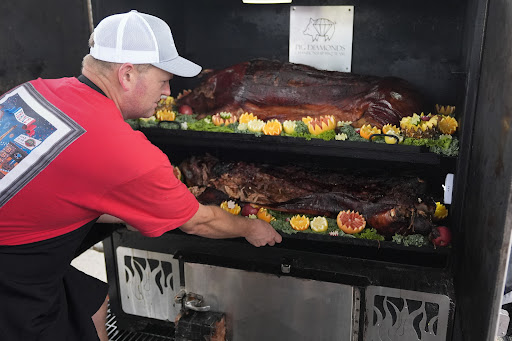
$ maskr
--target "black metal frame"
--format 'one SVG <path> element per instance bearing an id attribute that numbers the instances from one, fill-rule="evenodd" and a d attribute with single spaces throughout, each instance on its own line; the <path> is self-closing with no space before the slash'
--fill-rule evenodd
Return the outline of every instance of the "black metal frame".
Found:
<path id="1" fill-rule="evenodd" d="M 431 248 L 421 250 L 424 254 L 413 247 L 387 247 L 386 242 L 377 242 L 339 238 L 338 242 L 319 243 L 308 240 L 297 241 L 286 236 L 281 244 L 273 247 L 255 248 L 242 239 L 218 240 L 213 241 L 209 239 L 185 234 L 178 230 L 169 232 L 158 238 L 143 237 L 137 232 L 120 229 L 104 241 L 108 280 L 111 286 L 110 295 L 111 308 L 118 318 L 117 324 L 124 330 L 135 331 L 154 326 L 173 328 L 172 323 L 132 315 L 124 313 L 120 305 L 119 291 L 118 266 L 115 257 L 115 249 L 119 246 L 174 255 L 182 263 L 197 263 L 276 275 L 318 280 L 355 286 L 363 292 L 368 285 L 381 286 L 446 295 L 455 302 L 455 295 L 451 270 L 447 262 L 442 262 L 431 266 L 414 264 L 413 258 L 422 258 L 426 262 L 434 253 Z M 330 244 L 332 248 L 342 251 L 353 244 L 358 244 L 351 255 L 345 255 L 341 252 L 336 253 L 328 252 L 319 254 L 318 249 Z M 435 250 L 439 257 L 448 262 L 450 255 L 449 249 Z M 455 303 L 450 311 L 449 332 L 451 336 L 454 315 Z M 291 273 L 283 273 L 282 265 L 290 265 Z M 360 324 L 360 334 L 362 339 L 364 325 Z M 306 249 L 313 244 L 315 249 Z"/>
<path id="2" fill-rule="evenodd" d="M 510 98 L 497 98 L 497 94 L 510 90 L 510 41 L 500 25 L 510 22 L 511 4 L 505 0 L 471 0 L 416 2 L 397 0 L 383 2 L 378 0 L 356 1 L 349 4 L 355 5 L 354 42 L 352 71 L 356 73 L 399 76 L 411 81 L 427 94 L 432 103 L 455 104 L 463 115 L 460 129 L 461 151 L 457 160 L 432 160 L 427 153 L 426 160 L 411 163 L 403 154 L 394 155 L 394 150 L 360 151 L 357 145 L 346 144 L 347 150 L 331 149 L 331 145 L 313 146 L 303 154 L 303 148 L 285 147 L 281 154 L 286 162 L 301 155 L 308 161 L 334 167 L 349 160 L 357 167 L 408 167 L 442 173 L 455 171 L 454 203 L 451 207 L 452 226 L 454 231 L 454 244 L 448 267 L 454 274 L 458 303 L 462 307 L 453 340 L 491 340 L 495 326 L 511 229 L 505 222 L 510 220 L 508 209 L 511 176 L 510 137 L 503 125 L 508 119 L 507 108 L 511 108 Z M 191 6 L 183 2 L 169 4 L 159 0 L 147 1 L 143 4 L 96 0 L 96 21 L 105 15 L 137 7 L 141 10 L 161 16 L 172 25 L 179 51 L 185 56 L 208 68 L 219 68 L 257 57 L 286 60 L 287 33 L 288 7 L 276 5 L 247 7 L 237 0 L 212 2 L 197 0 Z M 184 154 L 204 150 L 204 144 L 180 135 L 184 132 L 147 131 L 146 135 L 174 160 L 181 160 Z M 260 141 L 246 141 L 242 144 L 225 142 L 239 137 L 224 137 L 207 148 L 214 153 L 229 150 L 232 158 L 248 158 L 246 151 L 253 148 L 263 154 L 268 146 L 260 146 Z M 346 5 L 342 0 L 293 0 L 296 6 Z M 196 80 L 176 79 L 173 86 L 178 90 L 194 87 Z M 153 242 L 142 242 L 137 246 L 152 248 Z M 487 137 L 488 132 L 496 132 L 496 137 Z M 336 156 L 330 165 L 324 160 Z M 417 72 L 424 66 L 427 73 Z M 198 20 L 202 25 L 193 25 Z"/>

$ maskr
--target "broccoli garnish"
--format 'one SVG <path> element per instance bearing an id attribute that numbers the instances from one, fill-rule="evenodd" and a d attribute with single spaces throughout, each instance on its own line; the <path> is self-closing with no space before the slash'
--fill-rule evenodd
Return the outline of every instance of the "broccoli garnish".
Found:
<path id="1" fill-rule="evenodd" d="M 138 121 L 140 127 L 143 128 L 148 128 L 155 127 L 158 125 L 158 121 L 157 121 L 155 116 L 152 116 L 148 118 L 139 118 Z"/>
<path id="2" fill-rule="evenodd" d="M 180 123 L 184 123 L 185 121 L 189 125 L 197 121 L 195 117 L 197 115 L 185 115 L 177 114 L 176 117 L 175 121 Z"/>
<path id="3" fill-rule="evenodd" d="M 128 120 L 124 120 L 132 127 L 132 129 L 136 130 L 140 128 L 140 125 L 138 119 L 126 119 Z"/>
<path id="4" fill-rule="evenodd" d="M 349 141 L 367 142 L 369 141 L 359 135 L 351 125 L 345 125 L 339 128 L 339 133 L 343 133 L 347 135 Z"/>

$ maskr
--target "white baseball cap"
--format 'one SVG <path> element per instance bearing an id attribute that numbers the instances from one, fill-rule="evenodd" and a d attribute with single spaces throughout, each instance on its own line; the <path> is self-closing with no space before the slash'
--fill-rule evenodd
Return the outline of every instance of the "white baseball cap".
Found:
<path id="1" fill-rule="evenodd" d="M 176 75 L 184 77 L 194 77 L 201 71 L 201 66 L 179 56 L 173 38 L 170 28 L 167 23 L 157 17 L 133 10 L 129 12 L 112 15 L 105 18 L 98 24 L 93 33 L 94 46 L 90 48 L 90 55 L 99 60 L 118 63 L 149 64 Z"/>

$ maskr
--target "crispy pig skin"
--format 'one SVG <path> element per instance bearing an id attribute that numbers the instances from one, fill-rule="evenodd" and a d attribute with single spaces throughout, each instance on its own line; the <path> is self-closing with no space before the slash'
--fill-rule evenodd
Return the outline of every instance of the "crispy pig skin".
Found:
<path id="1" fill-rule="evenodd" d="M 177 105 L 190 105 L 199 118 L 225 111 L 238 115 L 249 111 L 264 120 L 277 119 L 281 121 L 288 120 L 300 120 L 305 116 L 317 117 L 323 115 L 334 115 L 338 121 L 352 121 L 354 127 L 370 124 L 379 128 L 388 123 L 398 125 L 401 118 L 421 111 L 423 97 L 408 82 L 400 78 L 371 76 L 340 72 L 319 70 L 305 65 L 262 59 L 258 59 L 234 65 L 222 70 L 210 72 L 192 92 L 178 99 Z"/>
<path id="2" fill-rule="evenodd" d="M 221 161 L 212 156 L 193 156 L 180 164 L 186 184 L 190 187 L 198 186 L 207 188 L 196 198 L 204 204 L 218 204 L 222 201 L 230 199 L 245 203 L 251 203 L 274 210 L 296 214 L 320 215 L 335 218 L 340 210 L 352 210 L 361 213 L 365 218 L 369 226 L 375 228 L 382 234 L 389 238 L 395 233 L 404 234 L 418 233 L 426 235 L 431 232 L 433 215 L 436 207 L 435 202 L 428 192 L 426 184 L 423 180 L 413 175 L 367 174 L 360 170 L 356 172 L 347 170 L 329 171 L 318 171 L 292 166 L 278 166 L 249 163 L 241 161 Z"/>

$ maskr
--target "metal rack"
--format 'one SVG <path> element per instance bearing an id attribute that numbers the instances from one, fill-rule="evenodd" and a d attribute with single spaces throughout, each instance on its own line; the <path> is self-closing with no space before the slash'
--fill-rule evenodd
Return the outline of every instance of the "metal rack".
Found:
<path id="1" fill-rule="evenodd" d="M 163 334 L 162 332 L 155 333 L 149 332 L 132 332 L 124 330 L 118 328 L 115 314 L 109 308 L 107 318 L 106 324 L 108 337 L 110 341 L 174 341 L 173 331 L 168 333 Z"/>

